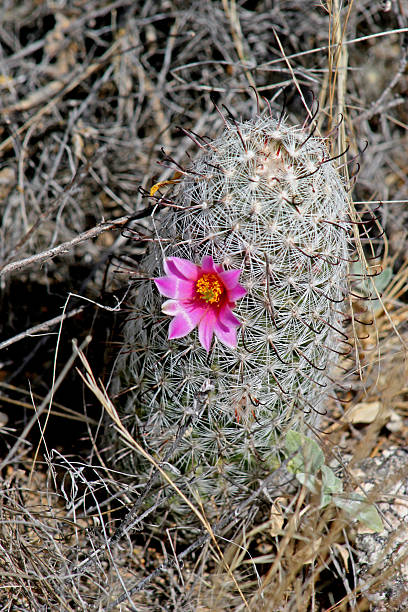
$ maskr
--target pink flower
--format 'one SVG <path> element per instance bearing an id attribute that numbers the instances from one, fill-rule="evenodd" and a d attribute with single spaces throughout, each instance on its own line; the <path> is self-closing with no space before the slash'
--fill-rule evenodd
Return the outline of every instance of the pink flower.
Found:
<path id="1" fill-rule="evenodd" d="M 246 295 L 246 290 L 239 283 L 240 270 L 234 270 L 224 271 L 221 265 L 215 264 L 211 256 L 204 256 L 201 266 L 195 264 L 188 260 L 175 257 L 170 257 L 164 261 L 164 269 L 167 275 L 153 280 L 162 295 L 171 299 L 165 301 L 162 307 L 163 312 L 174 317 L 169 326 L 169 339 L 184 337 L 198 325 L 199 339 L 203 347 L 209 352 L 214 332 L 222 343 L 231 347 L 237 346 L 236 328 L 240 325 L 240 321 L 235 317 L 232 311 L 236 301 Z"/>

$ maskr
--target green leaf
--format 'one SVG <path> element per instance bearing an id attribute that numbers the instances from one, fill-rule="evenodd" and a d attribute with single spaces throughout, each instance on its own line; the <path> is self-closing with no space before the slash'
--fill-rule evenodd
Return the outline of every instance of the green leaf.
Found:
<path id="1" fill-rule="evenodd" d="M 393 270 L 389 267 L 385 268 L 378 276 L 367 276 L 367 271 L 365 267 L 361 265 L 361 262 L 354 262 L 352 265 L 352 274 L 357 275 L 356 287 L 367 295 L 371 293 L 370 284 L 373 282 L 378 292 L 382 292 L 390 282 L 393 276 Z"/>
<path id="2" fill-rule="evenodd" d="M 296 431 L 291 430 L 287 433 L 285 442 L 287 455 L 291 458 L 288 463 L 288 470 L 295 474 L 299 472 L 304 473 L 316 474 L 324 463 L 324 456 L 322 451 L 316 441 L 311 439 Z"/>
<path id="3" fill-rule="evenodd" d="M 322 489 L 321 494 L 321 499 L 319 507 L 320 509 L 324 508 L 330 504 L 332 500 L 332 495 L 327 493 L 325 493 Z"/>
<path id="4" fill-rule="evenodd" d="M 351 518 L 359 521 L 364 524 L 372 530 L 379 533 L 383 531 L 383 524 L 380 516 L 374 505 L 369 503 L 366 498 L 358 494 L 351 494 L 348 498 L 337 496 L 333 496 L 333 501 L 336 506 L 344 510 Z"/>
<path id="5" fill-rule="evenodd" d="M 314 475 L 301 472 L 297 472 L 296 475 L 297 480 L 303 485 L 307 487 L 311 492 L 316 493 L 317 494 L 319 481 L 318 480 Z"/>
<path id="6" fill-rule="evenodd" d="M 323 489 L 329 493 L 342 493 L 343 489 L 343 482 L 340 478 L 336 477 L 332 469 L 325 465 L 323 465 L 321 469 L 322 475 L 322 485 Z"/>
<path id="7" fill-rule="evenodd" d="M 343 483 L 340 478 L 336 477 L 332 469 L 325 465 L 323 465 L 321 469 L 322 477 L 321 497 L 320 508 L 327 506 L 330 503 L 332 498 L 332 494 L 342 493 L 343 489 Z"/>
<path id="8" fill-rule="evenodd" d="M 393 272 L 392 268 L 386 267 L 379 275 L 374 277 L 373 279 L 376 287 L 379 292 L 382 292 L 387 286 L 391 280 L 393 276 Z"/>

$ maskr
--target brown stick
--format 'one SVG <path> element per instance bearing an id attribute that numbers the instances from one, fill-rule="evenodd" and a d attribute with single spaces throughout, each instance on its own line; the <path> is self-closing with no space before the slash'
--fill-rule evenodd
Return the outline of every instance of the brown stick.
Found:
<path id="1" fill-rule="evenodd" d="M 67 313 L 60 315 L 42 323 L 36 325 L 0 343 L 0 350 L 1 350 L 29 336 L 32 336 L 37 334 L 48 330 L 56 325 L 60 323 L 64 320 L 82 312 L 86 306 L 81 306 Z"/>
<path id="2" fill-rule="evenodd" d="M 0 271 L 0 277 L 34 264 L 42 263 L 57 256 L 70 252 L 74 246 L 82 242 L 96 237 L 105 231 L 122 227 L 131 219 L 131 216 L 125 216 L 113 221 L 103 221 L 93 228 L 82 233 L 77 236 L 70 241 L 61 244 L 57 246 L 37 254 L 32 255 L 26 258 L 5 265 Z"/>

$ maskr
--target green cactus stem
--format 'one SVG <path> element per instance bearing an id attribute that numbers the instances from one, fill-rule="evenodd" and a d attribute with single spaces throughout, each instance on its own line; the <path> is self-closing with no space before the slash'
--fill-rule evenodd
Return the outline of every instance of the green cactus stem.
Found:
<path id="1" fill-rule="evenodd" d="M 324 141 L 303 127 L 292 127 L 268 115 L 259 115 L 243 123 L 226 117 L 224 133 L 212 141 L 191 135 L 199 145 L 199 153 L 190 166 L 182 169 L 174 187 L 162 184 L 151 192 L 158 209 L 165 209 L 155 221 L 154 243 L 141 265 L 140 275 L 148 279 L 138 283 L 133 299 L 133 313 L 125 329 L 125 350 L 118 366 L 122 384 L 129 388 L 123 414 L 125 424 L 193 500 L 199 498 L 209 515 L 216 515 L 248 495 L 281 462 L 285 431 L 316 426 L 326 409 L 327 395 L 333 392 L 332 369 L 341 353 L 347 353 L 343 306 L 347 290 L 347 274 L 350 249 L 347 194 Z M 197 328 L 180 338 L 168 339 L 171 318 L 162 312 L 163 298 L 152 279 L 164 276 L 164 260 L 176 256 L 199 266 L 209 256 L 223 271 L 238 270 L 246 295 L 235 302 L 233 313 L 239 322 L 236 346 L 228 346 L 215 335 L 209 351 L 201 344 Z M 121 450 L 141 486 L 150 481 L 152 466 L 129 451 Z M 167 490 L 172 511 L 186 521 L 189 510 L 173 491 Z M 205 390 L 205 402 L 196 403 Z"/>

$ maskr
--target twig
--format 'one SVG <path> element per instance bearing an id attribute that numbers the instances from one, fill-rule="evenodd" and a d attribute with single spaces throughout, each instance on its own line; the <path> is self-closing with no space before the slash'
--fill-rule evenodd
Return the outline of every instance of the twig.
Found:
<path id="1" fill-rule="evenodd" d="M 85 306 L 81 306 L 67 313 L 60 315 L 42 323 L 36 325 L 0 343 L 0 350 L 4 349 L 21 340 L 25 338 L 48 330 L 52 327 L 60 323 L 64 320 L 72 317 L 82 312 L 85 308 Z"/>
<path id="2" fill-rule="evenodd" d="M 29 229 L 19 240 L 13 247 L 8 257 L 11 258 L 16 255 L 18 251 L 29 239 L 43 222 L 52 216 L 58 209 L 64 197 L 69 197 L 72 193 L 74 186 L 78 188 L 89 170 L 91 163 L 91 159 L 82 167 L 78 168 L 71 180 L 63 189 L 54 200 L 47 208 L 47 210 L 40 215 L 38 217 Z M 24 190 L 23 185 L 20 185 L 20 190 L 22 195 Z M 20 155 L 19 167 L 24 156 Z M 20 169 L 20 175 L 22 172 Z"/>
<path id="3" fill-rule="evenodd" d="M 136 500 L 124 519 L 112 536 L 79 565 L 73 571 L 73 575 L 78 576 L 82 574 L 89 565 L 97 559 L 98 554 L 110 546 L 118 543 L 124 535 L 128 534 L 140 522 L 145 518 L 145 514 L 138 516 L 138 512 L 141 506 L 154 485 L 158 480 L 160 476 L 160 471 L 156 468 L 149 481 L 140 497 Z M 192 426 L 205 408 L 207 400 L 208 392 L 201 392 L 196 399 L 195 404 L 194 414 L 190 414 L 186 420 L 184 425 L 180 430 L 172 445 L 168 450 L 160 463 L 163 464 L 171 460 L 174 453 L 177 449 L 188 428 Z M 154 509 L 149 509 L 148 514 Z"/>
<path id="4" fill-rule="evenodd" d="M 280 50 L 281 54 L 287 65 L 292 78 L 296 88 L 299 94 L 305 109 L 311 119 L 313 115 L 312 111 L 307 104 L 297 78 L 289 61 L 289 57 L 285 53 L 284 49 L 278 35 L 274 29 L 274 34 Z"/>
<path id="5" fill-rule="evenodd" d="M 339 45 L 335 44 L 333 45 L 325 45 L 304 51 L 295 53 L 276 59 L 264 63 L 257 66 L 257 70 L 261 70 L 272 65 L 295 58 L 306 56 L 312 54 L 320 53 L 323 51 L 327 51 L 330 49 L 334 50 Z M 343 41 L 342 45 L 350 45 L 361 42 L 394 34 L 403 34 L 408 32 L 407 26 L 402 28 L 398 28 L 393 30 L 383 31 L 368 35 L 344 41 Z"/>
<path id="6" fill-rule="evenodd" d="M 231 522 L 235 522 L 242 517 L 243 510 L 252 504 L 260 495 L 265 487 L 267 487 L 271 482 L 277 478 L 278 474 L 284 470 L 287 462 L 283 462 L 279 468 L 265 479 L 261 483 L 257 490 L 252 493 L 250 497 L 242 502 L 239 506 L 229 513 L 222 519 L 212 527 L 212 533 L 217 536 L 227 524 Z M 169 559 L 169 561 L 161 564 L 152 572 L 138 583 L 125 594 L 116 599 L 110 606 L 106 608 L 108 611 L 113 609 L 127 598 L 140 591 L 146 587 L 155 577 L 167 569 L 176 566 L 176 559 Z M 178 555 L 177 560 L 178 564 L 186 557 L 196 550 L 204 545 L 211 537 L 211 533 L 205 533 Z"/>
<path id="7" fill-rule="evenodd" d="M 47 395 L 35 413 L 25 427 L 23 431 L 0 465 L 0 470 L 9 463 L 16 453 L 20 444 L 24 441 L 34 425 L 38 420 L 40 416 L 46 409 L 56 390 L 63 381 L 74 362 L 77 356 L 77 352 L 73 350 L 73 352 Z M 87 336 L 81 345 L 81 349 L 85 348 L 91 340 L 91 336 Z"/>
<path id="8" fill-rule="evenodd" d="M 42 263 L 57 256 L 70 252 L 74 246 L 87 240 L 93 239 L 105 231 L 122 227 L 128 223 L 134 216 L 128 215 L 112 221 L 103 221 L 93 228 L 80 234 L 71 240 L 63 243 L 57 246 L 37 254 L 35 254 L 23 259 L 6 265 L 0 271 L 0 277 L 34 264 Z"/>
<path id="9" fill-rule="evenodd" d="M 407 49 L 403 47 L 403 54 L 401 58 L 398 70 L 387 86 L 383 91 L 376 101 L 373 102 L 367 110 L 354 120 L 359 123 L 369 119 L 375 114 L 381 110 L 380 108 L 382 103 L 386 97 L 397 84 L 400 79 L 404 73 L 407 65 Z"/>
<path id="10" fill-rule="evenodd" d="M 102 383 L 97 384 L 89 364 L 81 349 L 77 349 L 80 358 L 86 370 L 86 375 L 79 371 L 81 377 L 86 385 L 95 395 L 99 400 L 113 421 L 117 430 L 122 437 L 125 444 L 149 461 L 155 469 L 189 507 L 199 520 L 214 543 L 216 549 L 242 600 L 247 609 L 250 609 L 244 595 L 231 569 L 225 560 L 211 526 L 204 512 L 199 510 L 186 496 L 180 488 L 168 475 L 162 466 L 163 462 L 159 462 L 150 455 L 131 435 L 124 427 L 115 408 L 110 399 Z M 195 399 L 194 404 L 194 415 L 198 417 L 201 412 L 205 410 L 208 399 L 208 393 L 211 388 L 210 383 L 204 383 L 200 392 Z M 133 510 L 131 510 L 125 523 L 128 521 L 132 524 L 136 522 L 133 516 Z M 102 548 L 107 548 L 110 553 L 111 538 Z M 126 591 L 125 597 L 130 601 L 130 594 Z"/>
<path id="11" fill-rule="evenodd" d="M 85 69 L 81 68 L 76 74 L 69 75 L 66 83 L 62 82 L 60 91 L 48 103 L 43 106 L 20 127 L 17 129 L 16 134 L 19 135 L 23 134 L 31 125 L 38 124 L 41 117 L 51 112 L 56 104 L 59 102 L 62 97 L 74 89 L 82 82 L 91 76 L 95 72 L 99 70 L 109 62 L 114 54 L 119 43 L 112 45 L 100 59 L 99 61 L 86 67 Z M 10 136 L 0 143 L 0 152 L 6 151 L 12 147 L 14 137 Z M 4 108 L 3 113 L 8 111 Z M 10 108 L 9 113 L 14 109 Z"/>

